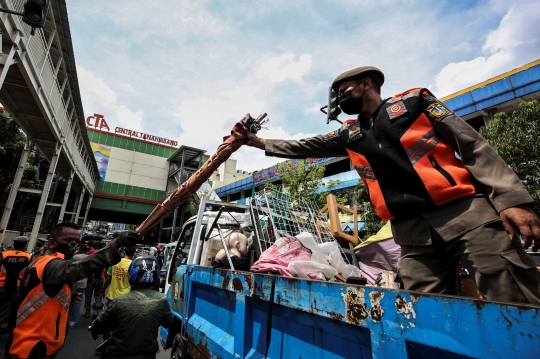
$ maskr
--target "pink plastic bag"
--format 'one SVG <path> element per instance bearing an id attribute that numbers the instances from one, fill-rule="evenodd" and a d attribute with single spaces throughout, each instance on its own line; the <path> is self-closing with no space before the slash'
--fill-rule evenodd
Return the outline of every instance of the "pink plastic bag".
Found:
<path id="1" fill-rule="evenodd" d="M 288 267 L 290 262 L 298 260 L 304 260 L 309 261 L 311 257 L 311 251 L 303 246 L 295 237 L 285 237 L 277 240 L 272 246 L 262 253 L 258 261 L 255 262 L 251 268 L 252 272 L 264 273 L 278 271 L 283 276 L 292 277 L 293 275 L 289 272 Z"/>

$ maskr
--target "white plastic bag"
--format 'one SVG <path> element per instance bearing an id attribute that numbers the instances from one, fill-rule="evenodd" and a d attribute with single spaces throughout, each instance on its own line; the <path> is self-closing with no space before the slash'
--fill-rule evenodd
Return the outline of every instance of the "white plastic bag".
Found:
<path id="1" fill-rule="evenodd" d="M 356 277 L 360 277 L 362 273 L 360 269 L 353 265 L 348 264 L 344 261 L 338 246 L 338 242 L 327 242 L 318 245 L 319 249 L 326 255 L 329 262 L 345 279 L 351 276 Z"/>
<path id="2" fill-rule="evenodd" d="M 331 266 L 327 264 L 323 264 L 313 261 L 297 260 L 289 263 L 288 268 L 290 273 L 294 276 L 303 279 L 310 279 L 321 280 L 323 281 L 332 279 L 337 274 L 337 270 Z"/>
<path id="3" fill-rule="evenodd" d="M 327 257 L 319 247 L 316 242 L 313 236 L 309 233 L 305 232 L 302 232 L 295 237 L 304 247 L 309 249 L 312 253 L 311 260 L 323 264 L 328 265 L 329 263 Z"/>

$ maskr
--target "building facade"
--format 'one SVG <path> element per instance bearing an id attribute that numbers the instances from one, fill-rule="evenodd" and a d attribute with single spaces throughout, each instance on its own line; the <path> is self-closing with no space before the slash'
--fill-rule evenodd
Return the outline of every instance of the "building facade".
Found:
<path id="1" fill-rule="evenodd" d="M 87 118 L 87 131 L 94 157 L 98 167 L 100 177 L 97 183 L 88 217 L 91 220 L 97 221 L 138 225 L 175 189 L 179 186 L 208 159 L 203 150 L 179 145 L 176 141 L 119 127 L 110 127 L 103 115 L 95 114 Z M 165 221 L 161 227 L 151 234 L 155 239 L 164 242 L 174 239 L 176 228 L 180 226 L 185 217 L 183 208 Z"/>
<path id="2" fill-rule="evenodd" d="M 88 218 L 92 220 L 108 222 L 135 224 L 141 223 L 157 204 L 164 200 L 169 166 L 168 158 L 177 150 L 173 145 L 147 140 L 136 135 L 130 136 L 124 129 L 116 128 L 111 130 L 102 115 L 95 115 L 87 119 L 87 133 L 98 168 L 100 177 L 96 184 L 94 195 Z"/>

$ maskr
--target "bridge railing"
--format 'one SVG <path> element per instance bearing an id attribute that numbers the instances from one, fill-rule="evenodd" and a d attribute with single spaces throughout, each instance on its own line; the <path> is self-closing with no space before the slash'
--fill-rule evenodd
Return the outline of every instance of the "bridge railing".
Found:
<path id="1" fill-rule="evenodd" d="M 15 17 L 17 22 L 17 29 L 23 33 L 21 43 L 23 43 L 32 67 L 30 70 L 37 81 L 36 85 L 39 96 L 42 100 L 57 139 L 64 138 L 64 153 L 87 188 L 93 192 L 95 185 L 95 179 L 99 177 L 93 165 L 93 155 L 84 143 L 83 134 L 84 129 L 79 125 L 69 82 L 69 78 L 63 56 L 59 56 L 55 63 L 51 56 L 50 49 L 54 43 L 57 49 L 61 48 L 52 8 L 49 8 L 45 25 L 47 32 L 42 29 L 35 29 L 35 34 L 31 36 L 31 27 L 22 21 L 20 17 Z M 25 0 L 7 0 L 8 8 L 22 12 Z M 63 80 L 59 83 L 59 75 L 61 71 Z M 12 28 L 12 32 L 17 31 Z"/>

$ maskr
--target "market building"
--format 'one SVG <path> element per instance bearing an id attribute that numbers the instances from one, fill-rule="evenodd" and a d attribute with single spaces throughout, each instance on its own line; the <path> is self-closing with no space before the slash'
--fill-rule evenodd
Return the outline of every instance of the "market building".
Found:
<path id="1" fill-rule="evenodd" d="M 179 147 L 176 141 L 120 127 L 110 127 L 103 115 L 95 114 L 86 118 L 87 132 L 98 168 L 100 177 L 96 184 L 93 200 L 88 215 L 89 220 L 131 224 L 140 224 L 156 206 L 164 200 L 170 191 L 175 189 L 205 162 L 208 157 L 202 150 L 184 146 Z M 173 218 L 166 220 L 161 231 L 179 226 L 184 216 L 182 211 L 177 217 L 179 223 L 173 224 Z M 170 237 L 170 233 L 165 233 L 163 240 Z"/>

